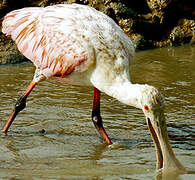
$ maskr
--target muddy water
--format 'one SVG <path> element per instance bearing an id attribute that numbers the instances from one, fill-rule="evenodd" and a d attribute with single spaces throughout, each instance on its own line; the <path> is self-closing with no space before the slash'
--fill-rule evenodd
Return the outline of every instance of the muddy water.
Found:
<path id="1" fill-rule="evenodd" d="M 156 179 L 163 179 L 156 174 L 155 169 L 155 165 L 156 161 L 154 147 L 146 125 L 144 117 L 141 111 L 123 104 L 104 94 L 102 95 L 101 108 L 105 127 L 115 146 L 109 147 L 103 143 L 96 131 L 90 119 L 93 89 L 88 87 L 82 87 L 66 86 L 53 80 L 41 82 L 34 90 L 28 98 L 27 108 L 19 114 L 11 127 L 8 136 L 0 135 L 0 179 L 22 179 L 26 180 L 53 179 L 104 179 L 108 180 L 119 179 L 147 180 Z M 135 61 L 131 67 L 132 82 L 145 83 L 156 86 L 166 97 L 166 112 L 169 135 L 171 139 L 171 143 L 177 156 L 190 173 L 182 176 L 172 175 L 164 179 L 195 179 L 195 97 L 195 46 L 182 46 L 184 47 L 158 49 L 136 53 Z M 11 112 L 14 104 L 16 100 L 24 90 L 33 77 L 34 67 L 31 63 L 17 65 L 0 67 L 0 127 L 3 127 Z"/>

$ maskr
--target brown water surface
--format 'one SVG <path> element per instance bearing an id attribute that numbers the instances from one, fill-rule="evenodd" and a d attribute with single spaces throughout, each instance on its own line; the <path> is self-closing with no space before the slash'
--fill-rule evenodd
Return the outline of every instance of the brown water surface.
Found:
<path id="1" fill-rule="evenodd" d="M 54 80 L 45 81 L 40 83 L 33 91 L 29 97 L 27 103 L 27 108 L 19 114 L 11 127 L 7 136 L 0 134 L 0 179 L 34 180 L 45 179 L 103 179 L 107 180 L 120 179 L 144 180 L 159 179 L 176 179 L 195 180 L 195 174 L 195 75 L 195 46 L 182 46 L 184 47 L 158 49 L 139 52 L 136 53 L 135 60 L 131 67 L 131 77 L 133 83 L 146 83 L 157 87 L 166 97 L 166 112 L 169 135 L 171 139 L 171 143 L 177 156 L 190 173 L 180 176 L 174 175 L 162 178 L 156 175 L 155 168 L 155 152 L 152 141 L 147 128 L 143 114 L 140 110 L 122 104 L 116 100 L 102 93 L 101 108 L 105 128 L 115 145 L 109 148 L 99 137 L 91 121 L 91 112 L 93 88 L 89 87 L 84 87 L 66 86 Z M 35 69 L 31 63 L 19 64 L 21 65 L 0 66 L 0 127 L 3 127 L 9 116 L 17 99 L 23 92 L 31 80 Z M 46 132 L 41 132 L 43 128 Z"/>

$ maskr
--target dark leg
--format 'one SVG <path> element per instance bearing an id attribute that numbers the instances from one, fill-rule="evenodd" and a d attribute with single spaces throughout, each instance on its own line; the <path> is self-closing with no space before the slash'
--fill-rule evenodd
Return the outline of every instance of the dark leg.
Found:
<path id="1" fill-rule="evenodd" d="M 16 103 L 14 108 L 10 116 L 8 121 L 6 123 L 3 129 L 3 132 L 6 134 L 9 128 L 14 120 L 18 113 L 24 109 L 26 105 L 26 100 L 28 96 L 37 83 L 33 81 L 32 81 L 24 93 L 18 100 Z"/>
<path id="2" fill-rule="evenodd" d="M 92 120 L 96 128 L 100 134 L 103 139 L 107 142 L 107 144 L 111 145 L 112 143 L 105 130 L 103 126 L 102 119 L 100 113 L 100 91 L 98 89 L 94 88 L 93 104 L 92 115 Z"/>

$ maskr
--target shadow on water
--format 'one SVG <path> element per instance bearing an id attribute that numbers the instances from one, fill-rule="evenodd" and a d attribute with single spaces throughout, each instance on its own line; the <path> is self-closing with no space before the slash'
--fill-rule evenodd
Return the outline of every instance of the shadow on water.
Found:
<path id="1" fill-rule="evenodd" d="M 167 125 L 169 132 L 169 137 L 172 141 L 173 147 L 178 147 L 178 144 L 181 149 L 190 150 L 195 150 L 195 124 L 183 124 L 169 123 Z"/>

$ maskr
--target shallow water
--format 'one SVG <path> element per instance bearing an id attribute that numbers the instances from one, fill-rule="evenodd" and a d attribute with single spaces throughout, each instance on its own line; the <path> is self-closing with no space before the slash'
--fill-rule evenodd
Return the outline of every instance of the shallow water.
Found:
<path id="1" fill-rule="evenodd" d="M 27 102 L 27 108 L 20 113 L 12 125 L 7 136 L 0 134 L 0 179 L 22 179 L 26 180 L 51 179 L 103 179 L 107 180 L 120 179 L 146 180 L 157 179 L 181 179 L 190 180 L 195 179 L 195 95 L 195 46 L 182 46 L 184 47 L 158 49 L 139 52 L 136 53 L 135 60 L 131 67 L 131 77 L 133 83 L 146 83 L 157 87 L 166 97 L 166 114 L 169 134 L 174 151 L 182 163 L 191 173 L 180 176 L 173 175 L 165 178 L 157 177 L 155 170 L 155 152 L 152 141 L 147 128 L 143 114 L 140 110 L 125 105 L 102 93 L 101 110 L 105 128 L 115 145 L 109 148 L 100 138 L 91 121 L 91 111 L 93 88 L 89 87 L 67 86 L 53 80 L 41 82 L 33 91 L 30 95 Z M 17 99 L 23 92 L 32 78 L 35 68 L 30 62 L 25 64 L 6 66 L 0 66 L 0 127 L 3 127 L 9 116 Z"/>

